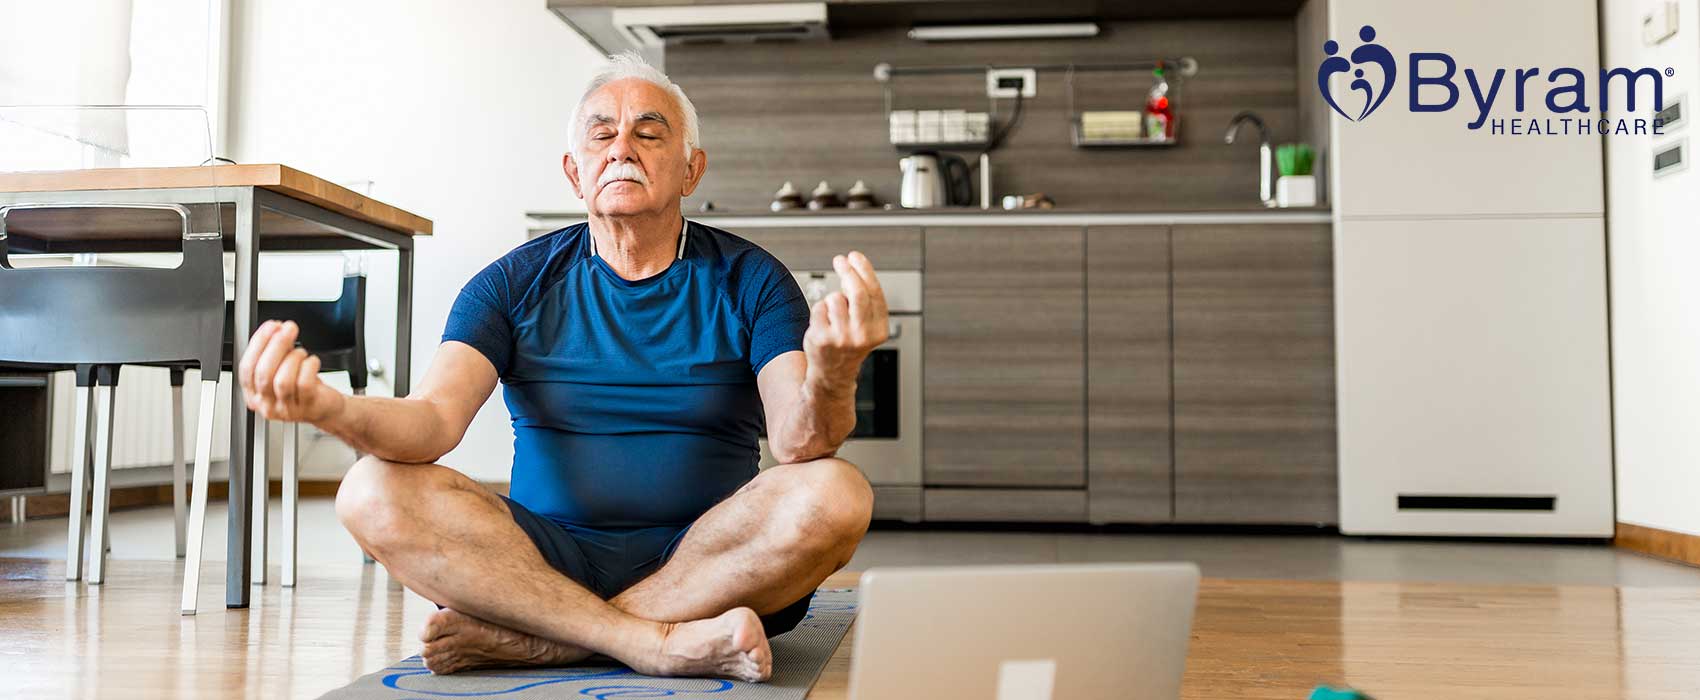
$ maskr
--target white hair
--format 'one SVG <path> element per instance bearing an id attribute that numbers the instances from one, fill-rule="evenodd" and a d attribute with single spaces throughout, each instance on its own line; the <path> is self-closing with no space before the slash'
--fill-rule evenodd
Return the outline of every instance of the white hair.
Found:
<path id="1" fill-rule="evenodd" d="M 683 124 L 679 126 L 684 136 L 685 153 L 688 157 L 700 147 L 697 112 L 685 92 L 664 73 L 647 62 L 638 52 L 630 50 L 609 56 L 593 73 L 573 111 L 573 121 L 569 137 L 569 149 L 576 155 L 579 151 L 584 133 L 583 114 L 584 104 L 596 91 L 613 82 L 624 79 L 638 79 L 662 88 L 672 96 L 682 116 Z"/>

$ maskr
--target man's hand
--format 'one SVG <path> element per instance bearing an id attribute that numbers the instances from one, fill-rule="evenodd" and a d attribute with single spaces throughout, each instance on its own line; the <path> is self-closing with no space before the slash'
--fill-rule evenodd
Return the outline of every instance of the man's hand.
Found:
<path id="1" fill-rule="evenodd" d="M 294 322 L 267 321 L 258 328 L 249 343 L 237 370 L 246 405 L 261 418 L 282 421 L 320 423 L 340 413 L 347 400 L 346 396 L 323 383 L 319 378 L 320 359 L 294 346 L 300 330 Z"/>
<path id="2" fill-rule="evenodd" d="M 810 324 L 803 339 L 804 352 L 808 361 L 806 383 L 817 388 L 839 389 L 853 385 L 862 362 L 869 353 L 889 338 L 887 304 L 871 262 L 860 252 L 853 251 L 847 255 L 834 256 L 833 264 L 840 280 L 841 289 L 826 296 L 812 307 Z"/>

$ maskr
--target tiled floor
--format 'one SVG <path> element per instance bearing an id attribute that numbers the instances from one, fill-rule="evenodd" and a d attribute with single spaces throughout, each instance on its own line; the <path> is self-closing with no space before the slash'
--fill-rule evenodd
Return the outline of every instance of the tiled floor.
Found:
<path id="1" fill-rule="evenodd" d="M 1700 587 L 1700 570 L 1629 553 L 1601 544 L 1481 542 L 1351 538 L 1325 534 L 1307 535 L 1037 532 L 893 529 L 875 526 L 848 568 L 862 570 L 878 566 L 913 565 L 1190 560 L 1197 563 L 1207 577 L 1536 584 Z M 300 564 L 304 573 L 338 567 L 359 568 L 360 555 L 352 540 L 335 521 L 329 499 L 306 499 L 302 503 Z M 173 559 L 172 515 L 169 507 L 152 507 L 112 513 L 113 558 L 119 559 Z M 0 557 L 64 558 L 65 519 L 33 520 L 21 525 L 0 524 Z M 210 506 L 205 553 L 209 561 L 223 561 L 225 550 L 224 505 Z M 277 521 L 277 504 L 273 502 L 272 523 Z"/>

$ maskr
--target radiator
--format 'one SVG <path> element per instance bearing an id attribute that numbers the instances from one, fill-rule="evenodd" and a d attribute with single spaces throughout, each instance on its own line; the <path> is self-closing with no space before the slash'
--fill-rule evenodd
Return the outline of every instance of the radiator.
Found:
<path id="1" fill-rule="evenodd" d="M 172 464 L 172 408 L 168 369 L 126 366 L 121 371 L 115 398 L 112 461 L 114 469 L 160 466 Z M 50 468 L 53 473 L 69 474 L 74 438 L 75 382 L 72 372 L 54 374 L 52 385 L 53 417 Z M 184 453 L 186 462 L 191 469 L 194 455 L 200 384 L 199 372 L 190 369 L 184 378 Z M 215 414 L 213 461 L 224 460 L 228 458 L 230 374 L 223 374 L 220 381 Z"/>

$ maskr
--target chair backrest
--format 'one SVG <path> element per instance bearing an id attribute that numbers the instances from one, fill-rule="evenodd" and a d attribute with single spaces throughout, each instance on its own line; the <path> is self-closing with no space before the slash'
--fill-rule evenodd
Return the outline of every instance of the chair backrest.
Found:
<path id="1" fill-rule="evenodd" d="M 29 204 L 0 207 L 0 361 L 38 363 L 113 364 L 191 360 L 202 367 L 218 367 L 223 329 L 222 236 L 216 232 L 191 232 L 187 209 L 177 204 Z M 177 268 L 62 267 L 12 268 L 7 256 L 5 220 L 10 211 L 29 208 L 170 208 L 183 218 L 183 261 Z"/>
<path id="2" fill-rule="evenodd" d="M 320 355 L 324 371 L 349 371 L 353 387 L 366 387 L 367 371 L 364 338 L 364 314 L 366 295 L 366 277 L 362 275 L 348 275 L 343 277 L 340 297 L 333 301 L 263 300 L 259 302 L 259 318 L 295 321 L 299 328 L 298 344 L 309 352 Z M 234 328 L 234 306 L 227 303 L 225 317 L 227 327 Z"/>
<path id="3" fill-rule="evenodd" d="M 343 277 L 341 294 L 336 301 L 260 301 L 260 313 L 262 317 L 292 320 L 297 322 L 301 329 L 298 342 L 311 352 L 331 352 L 353 350 L 363 346 L 365 282 L 366 278 L 358 274 Z"/>

